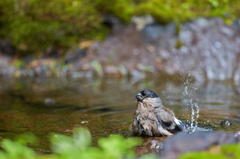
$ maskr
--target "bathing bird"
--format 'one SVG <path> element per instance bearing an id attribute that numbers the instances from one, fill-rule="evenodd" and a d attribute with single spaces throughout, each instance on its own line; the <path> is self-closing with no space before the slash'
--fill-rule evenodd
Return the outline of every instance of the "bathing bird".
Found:
<path id="1" fill-rule="evenodd" d="M 178 132 L 180 132 L 184 130 L 181 126 L 181 121 L 176 118 L 174 112 L 167 108 L 163 105 L 161 100 L 157 94 L 152 91 L 144 89 L 144 90 L 140 91 L 136 96 L 137 100 L 137 107 L 136 111 L 134 115 L 134 120 L 130 127 L 130 129 L 133 133 L 134 135 L 145 136 L 170 136 Z"/>

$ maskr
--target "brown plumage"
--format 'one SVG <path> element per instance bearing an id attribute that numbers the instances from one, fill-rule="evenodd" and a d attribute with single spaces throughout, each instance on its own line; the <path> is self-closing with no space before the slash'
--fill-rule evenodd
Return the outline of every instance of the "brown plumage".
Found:
<path id="1" fill-rule="evenodd" d="M 137 101 L 138 99 L 137 109 L 134 115 L 134 120 L 130 127 L 130 129 L 133 133 L 134 135 L 147 136 L 168 136 L 172 135 L 177 132 L 182 131 L 182 129 L 180 125 L 181 121 L 176 118 L 174 113 L 169 109 L 163 106 L 161 100 L 158 95 L 151 91 L 147 90 L 144 89 L 136 95 Z"/>

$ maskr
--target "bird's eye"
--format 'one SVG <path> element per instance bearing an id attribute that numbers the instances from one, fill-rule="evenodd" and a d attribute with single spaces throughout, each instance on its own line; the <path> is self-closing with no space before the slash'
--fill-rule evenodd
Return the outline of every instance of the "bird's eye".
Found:
<path id="1" fill-rule="evenodd" d="M 143 91 L 142 94 L 144 96 L 147 94 Z"/>

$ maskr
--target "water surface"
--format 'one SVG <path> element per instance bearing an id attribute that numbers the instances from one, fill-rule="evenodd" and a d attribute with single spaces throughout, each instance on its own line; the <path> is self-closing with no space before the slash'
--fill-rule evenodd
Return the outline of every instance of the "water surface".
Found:
<path id="1" fill-rule="evenodd" d="M 91 79 L 72 79 L 50 78 L 45 79 L 37 78 L 0 79 L 0 139 L 7 138 L 12 138 L 16 135 L 26 132 L 32 132 L 38 136 L 41 144 L 37 147 L 44 150 L 49 150 L 49 133 L 54 132 L 71 135 L 74 127 L 82 126 L 86 127 L 90 130 L 93 137 L 93 145 L 95 145 L 98 138 L 109 136 L 109 134 L 120 134 L 126 137 L 132 136 L 129 127 L 133 119 L 133 114 L 136 107 L 136 102 L 135 95 L 142 89 L 149 89 L 157 93 L 163 101 L 163 104 L 173 110 L 178 118 L 190 124 L 193 118 L 198 125 L 214 128 L 215 131 L 235 132 L 239 130 L 240 124 L 240 108 L 239 87 L 229 82 L 214 82 L 196 83 L 188 79 L 173 79 L 159 76 L 139 80 L 126 78 L 118 79 L 105 78 Z M 223 121 L 228 121 L 232 124 L 229 126 L 219 124 Z M 196 111 L 192 118 L 192 109 Z M 192 101 L 196 105 L 192 105 L 188 101 Z M 199 106 L 199 114 L 196 112 Z"/>

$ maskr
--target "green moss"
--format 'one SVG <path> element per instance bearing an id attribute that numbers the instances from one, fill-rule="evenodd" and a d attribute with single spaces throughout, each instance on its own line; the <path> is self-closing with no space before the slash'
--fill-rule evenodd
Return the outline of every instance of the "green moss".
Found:
<path id="1" fill-rule="evenodd" d="M 238 143 L 239 144 L 225 145 L 221 147 L 214 147 L 208 151 L 200 152 L 189 152 L 179 156 L 180 159 L 194 159 L 211 158 L 225 159 L 230 158 L 240 158 L 240 144 Z"/>
<path id="2" fill-rule="evenodd" d="M 129 23 L 133 15 L 143 15 L 150 14 L 160 23 L 165 24 L 174 21 L 179 24 L 179 23 L 199 17 L 222 17 L 226 23 L 231 24 L 233 19 L 238 18 L 240 9 L 240 1 L 236 0 L 225 0 L 221 1 L 217 0 L 180 0 L 176 1 L 156 0 L 117 0 L 113 1 L 99 0 L 57 0 L 50 1 L 44 0 L 6 0 L 0 2 L 0 37 L 11 39 L 13 44 L 21 54 L 29 54 L 43 51 L 49 46 L 53 46 L 59 49 L 70 47 L 76 45 L 81 41 L 87 39 L 100 40 L 104 38 L 108 31 L 106 27 L 102 25 L 102 16 L 107 13 L 114 15 L 126 23 Z"/>
<path id="3" fill-rule="evenodd" d="M 178 39 L 176 42 L 175 48 L 176 47 L 178 49 L 179 49 L 184 45 L 182 41 Z"/>
<path id="4" fill-rule="evenodd" d="M 178 158 L 181 159 L 197 159 L 210 158 L 208 159 L 212 158 L 225 159 L 225 157 L 221 154 L 212 154 L 201 152 L 198 153 L 190 152 L 186 154 L 181 156 L 181 157 Z"/>
<path id="5" fill-rule="evenodd" d="M 97 0 L 94 2 L 97 10 L 103 14 L 108 13 L 115 15 L 117 17 L 123 21 L 123 22 L 128 23 L 129 23 L 131 18 L 134 14 L 134 10 L 136 6 L 135 1 L 133 0 L 117 0 L 111 1 Z"/>
<path id="6" fill-rule="evenodd" d="M 53 46 L 63 48 L 69 47 L 73 45 L 77 45 L 80 40 L 89 39 L 101 39 L 106 35 L 106 30 L 102 24 L 101 26 L 101 16 L 96 9 L 94 9 L 90 0 L 77 1 L 67 0 L 52 1 L 40 0 L 30 0 L 32 1 L 18 0 L 15 1 L 11 0 L 7 0 L 0 3 L 0 8 L 4 10 L 2 10 L 0 22 L 1 27 L 0 34 L 2 38 L 10 38 L 13 44 L 17 49 L 23 53 L 25 52 L 27 53 L 36 52 L 36 50 L 44 50 L 49 46 Z"/>

